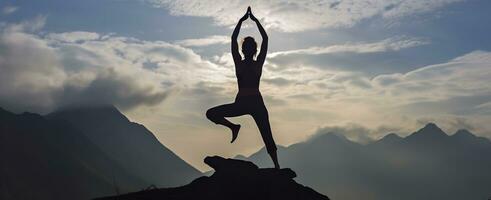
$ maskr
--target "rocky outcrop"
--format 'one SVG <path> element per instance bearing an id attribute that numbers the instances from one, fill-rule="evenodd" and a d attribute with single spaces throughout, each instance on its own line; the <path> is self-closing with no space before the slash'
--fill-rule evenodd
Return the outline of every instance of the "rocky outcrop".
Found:
<path id="1" fill-rule="evenodd" d="M 122 200 L 138 200 L 143 199 L 147 200 L 158 199 L 180 200 L 203 199 L 223 200 L 227 199 L 242 200 L 302 200 L 306 199 L 313 200 L 330 200 L 327 196 L 321 194 L 308 187 L 299 184 L 292 179 L 296 177 L 295 172 L 290 169 L 275 169 L 269 168 L 261 169 L 251 162 L 242 160 L 230 159 L 215 156 L 205 158 L 205 162 L 216 171 L 210 177 L 203 176 L 184 186 L 174 188 L 156 189 L 147 190 L 123 195 L 110 197 L 100 198 L 107 200 L 115 199 Z"/>

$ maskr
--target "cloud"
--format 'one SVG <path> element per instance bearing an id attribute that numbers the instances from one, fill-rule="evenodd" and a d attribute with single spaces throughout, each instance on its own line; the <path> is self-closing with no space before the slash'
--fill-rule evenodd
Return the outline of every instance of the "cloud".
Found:
<path id="1" fill-rule="evenodd" d="M 92 40 L 96 40 L 100 38 L 100 36 L 98 33 L 79 31 L 74 31 L 76 32 L 55 33 L 50 33 L 47 37 L 52 40 L 57 40 L 61 42 L 68 42 L 73 43 L 87 41 Z"/>
<path id="2" fill-rule="evenodd" d="M 426 102 L 440 102 L 455 98 L 468 97 L 484 98 L 483 96 L 491 96 L 491 85 L 488 77 L 491 77 L 489 66 L 491 62 L 491 52 L 481 51 L 474 51 L 443 63 L 426 66 L 404 73 L 381 74 L 371 77 L 363 73 L 338 70 L 336 71 L 306 66 L 300 67 L 299 66 L 286 68 L 279 70 L 269 67 L 265 74 L 278 80 L 272 81 L 281 83 L 267 87 L 279 86 L 286 87 L 278 91 L 271 88 L 271 92 L 285 97 L 298 95 L 305 96 L 314 96 L 331 99 L 348 99 L 352 101 L 365 102 L 373 106 L 381 102 L 395 106 L 400 106 Z M 265 82 L 271 82 L 271 78 L 264 78 Z M 470 103 L 470 100 L 461 100 L 465 103 Z M 275 65 L 274 61 L 270 61 L 269 65 Z M 288 84 L 282 79 L 288 80 Z M 449 111 L 453 109 L 448 107 Z"/>
<path id="3" fill-rule="evenodd" d="M 277 77 L 275 78 L 267 78 L 263 79 L 264 82 L 275 85 L 280 87 L 282 86 L 286 86 L 291 84 L 293 82 L 289 80 L 281 77 Z"/>
<path id="4" fill-rule="evenodd" d="M 491 101 L 489 102 L 488 102 L 481 104 L 477 105 L 476 108 L 478 109 L 491 110 Z"/>
<path id="5" fill-rule="evenodd" d="M 39 30 L 45 26 L 47 17 L 43 15 L 40 15 L 30 20 L 26 20 L 19 23 L 10 24 L 6 24 L 5 27 L 0 27 L 0 28 L 4 29 L 1 31 L 8 32 L 34 32 Z"/>
<path id="6" fill-rule="evenodd" d="M 210 3 L 206 3 L 196 0 L 148 0 L 146 1 L 157 7 L 162 7 L 168 9 L 172 15 L 179 15 L 205 17 L 212 17 L 218 25 L 226 26 L 230 26 L 236 23 L 239 18 L 245 13 L 247 6 L 251 6 L 256 16 L 262 19 L 267 27 L 287 32 L 294 32 L 324 28 L 341 27 L 349 27 L 358 23 L 363 20 L 379 16 L 386 19 L 393 19 L 431 11 L 461 0 L 439 0 L 435 1 L 415 0 L 332 0 L 310 1 L 293 1 L 275 0 L 255 2 L 240 0 L 229 1 L 221 0 Z"/>
<path id="7" fill-rule="evenodd" d="M 176 44 L 187 47 L 197 47 L 213 45 L 218 44 L 226 44 L 230 43 L 230 39 L 231 40 L 229 36 L 217 35 L 211 35 L 213 36 L 204 37 L 206 38 L 192 39 L 180 40 L 175 42 Z"/>
<path id="8" fill-rule="evenodd" d="M 18 9 L 18 7 L 12 6 L 6 6 L 1 9 L 1 13 L 4 15 L 9 15 L 17 11 Z"/>
<path id="9" fill-rule="evenodd" d="M 53 97 L 58 90 L 63 87 L 63 81 L 67 76 L 62 69 L 54 48 L 50 47 L 47 42 L 39 38 L 26 33 L 16 31 L 23 25 L 15 25 L 16 27 L 8 27 L 0 33 L 0 63 L 0 69 L 3 73 L 0 73 L 0 100 L 1 104 L 14 109 L 30 109 L 47 106 L 55 103 Z"/>
<path id="10" fill-rule="evenodd" d="M 407 0 L 403 1 L 389 2 L 385 7 L 382 15 L 386 18 L 400 17 L 410 15 L 416 13 L 428 12 L 439 8 L 451 3 L 458 2 L 461 0 L 434 0 L 430 2 L 421 0 Z"/>
<path id="11" fill-rule="evenodd" d="M 106 104 L 112 104 L 116 105 L 120 108 L 125 109 L 132 108 L 139 105 L 155 105 L 162 102 L 170 93 L 169 89 L 162 86 L 156 85 L 138 80 L 139 79 L 132 74 L 126 74 L 116 71 L 119 69 L 110 69 L 100 70 L 95 78 L 86 85 L 78 85 L 71 82 L 66 83 L 60 96 L 57 103 L 61 106 L 67 104 L 68 106 L 73 105 L 87 104 L 91 105 Z"/>
<path id="12" fill-rule="evenodd" d="M 0 71 L 0 104 L 16 111 L 22 111 L 47 112 L 61 106 L 75 104 L 114 104 L 123 109 L 129 109 L 142 105 L 150 106 L 159 104 L 175 89 L 188 87 L 202 80 L 211 80 L 218 83 L 228 80 L 224 74 L 233 72 L 222 69 L 211 62 L 204 60 L 191 50 L 180 46 L 161 41 L 146 41 L 132 38 L 88 32 L 73 32 L 38 34 L 32 32 L 40 29 L 45 21 L 45 17 L 40 17 L 33 20 L 5 26 L 0 33 Z M 154 68 L 148 68 L 150 62 Z"/>
<path id="13" fill-rule="evenodd" d="M 448 99 L 453 97 L 468 96 L 479 96 L 485 94 L 491 94 L 491 88 L 488 76 L 491 77 L 491 71 L 488 64 L 491 63 L 491 53 L 483 51 L 474 51 L 451 60 L 449 62 L 423 67 L 404 74 L 397 73 L 393 74 L 386 74 L 377 76 L 372 79 L 372 83 L 378 88 L 376 90 L 395 100 L 403 100 L 404 102 L 421 101 L 439 101 Z"/>
<path id="14" fill-rule="evenodd" d="M 379 109 L 390 105 L 391 109 L 392 112 L 401 112 L 407 114 L 420 110 L 418 107 L 429 106 L 426 111 L 439 108 L 433 111 L 441 113 L 444 109 L 446 113 L 450 113 L 459 111 L 459 107 L 465 106 L 471 108 L 479 105 L 473 105 L 476 103 L 483 104 L 491 95 L 491 85 L 488 77 L 491 77 L 491 71 L 488 64 L 491 63 L 491 52 L 481 51 L 474 51 L 451 60 L 447 62 L 423 67 L 403 74 L 402 73 L 384 74 L 377 75 L 372 78 L 362 73 L 347 72 L 326 72 L 318 71 L 315 79 L 312 79 L 302 84 L 300 79 L 307 80 L 305 77 L 292 76 L 288 78 L 295 82 L 296 90 L 289 90 L 291 95 L 293 95 L 292 91 L 298 91 L 298 94 L 304 94 L 308 92 L 312 95 L 317 96 L 324 93 L 324 97 L 330 100 L 345 101 L 348 99 L 352 102 L 362 102 L 367 106 Z M 281 77 L 283 72 L 280 71 L 275 74 Z M 407 107 L 403 110 L 392 110 L 398 108 Z M 467 109 L 467 112 L 471 112 L 478 109 Z M 432 102 L 442 106 L 435 107 Z M 458 107 L 448 105 L 460 105 Z M 324 79 L 322 74 L 325 74 Z"/>
<path id="15" fill-rule="evenodd" d="M 389 59 L 385 57 L 403 50 L 429 44 L 430 42 L 426 39 L 403 36 L 392 37 L 378 41 L 368 42 L 355 42 L 340 44 L 336 44 L 325 46 L 320 46 L 282 51 L 274 52 L 268 55 L 268 61 L 266 67 L 273 70 L 283 70 L 287 68 L 298 68 L 299 66 L 319 68 L 324 70 L 337 71 L 367 72 L 377 74 L 377 70 L 384 67 L 389 64 L 383 62 Z M 380 63 L 383 66 L 376 65 Z"/>
<path id="16" fill-rule="evenodd" d="M 360 54 L 367 53 L 383 52 L 394 51 L 398 51 L 402 49 L 414 47 L 429 44 L 429 42 L 423 39 L 406 37 L 402 36 L 403 37 L 396 37 L 385 39 L 381 41 L 374 42 L 368 43 L 347 43 L 339 45 L 335 45 L 320 47 L 312 47 L 304 49 L 298 49 L 287 51 L 273 52 L 275 53 L 270 54 L 270 57 L 286 56 L 293 55 L 291 56 L 304 55 L 319 55 L 324 54 L 347 53 L 356 53 Z"/>

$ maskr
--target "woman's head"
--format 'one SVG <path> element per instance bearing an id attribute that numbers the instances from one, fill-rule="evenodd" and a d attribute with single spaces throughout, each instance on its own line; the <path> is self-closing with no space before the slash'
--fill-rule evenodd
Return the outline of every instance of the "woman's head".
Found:
<path id="1" fill-rule="evenodd" d="M 257 52 L 257 44 L 253 37 L 249 36 L 247 37 L 245 37 L 242 42 L 242 52 L 246 58 L 250 57 L 251 59 Z"/>

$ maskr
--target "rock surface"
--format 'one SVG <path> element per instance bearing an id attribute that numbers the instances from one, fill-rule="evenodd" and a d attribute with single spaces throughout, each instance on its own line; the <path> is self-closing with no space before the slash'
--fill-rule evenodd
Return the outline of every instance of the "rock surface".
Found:
<path id="1" fill-rule="evenodd" d="M 106 200 L 116 199 L 121 200 L 142 200 L 163 199 L 176 200 L 207 199 L 220 200 L 224 199 L 245 200 L 301 200 L 305 199 L 314 200 L 329 200 L 328 197 L 317 192 L 310 188 L 297 183 L 293 179 L 297 175 L 290 169 L 283 169 L 279 170 L 270 168 L 261 169 L 251 162 L 247 161 L 232 159 L 227 159 L 216 156 L 205 158 L 205 163 L 214 169 L 215 173 L 209 177 L 205 176 L 196 179 L 188 185 L 174 188 L 156 189 L 147 190 L 118 196 L 99 198 Z"/>

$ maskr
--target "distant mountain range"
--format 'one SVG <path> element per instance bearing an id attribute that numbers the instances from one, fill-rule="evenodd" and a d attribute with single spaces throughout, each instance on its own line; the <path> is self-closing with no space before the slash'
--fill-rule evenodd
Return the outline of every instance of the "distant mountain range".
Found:
<path id="1" fill-rule="evenodd" d="M 466 130 L 460 130 L 452 135 L 448 135 L 431 122 L 421 129 L 404 138 L 392 133 L 375 142 L 365 145 L 355 143 L 336 133 L 325 133 L 309 140 L 286 147 L 280 147 L 278 151 L 282 167 L 290 167 L 298 173 L 298 181 L 313 188 L 321 193 L 328 194 L 332 199 L 349 200 L 415 200 L 432 200 L 437 199 L 454 200 L 461 199 L 472 200 L 487 199 L 491 197 L 491 143 L 487 138 L 478 137 Z M 247 158 L 238 156 L 254 162 L 260 166 L 273 166 L 265 150 L 261 150 Z"/>
<path id="2" fill-rule="evenodd" d="M 152 185 L 159 187 L 165 187 L 183 185 L 200 176 L 200 172 L 185 162 L 159 142 L 152 133 L 143 126 L 139 124 L 131 122 L 113 106 L 95 106 L 65 109 L 43 116 L 31 113 L 15 114 L 0 108 L 0 154 L 2 161 L 0 165 L 0 199 L 4 200 L 59 199 L 88 199 L 108 195 L 137 191 Z"/>
<path id="3" fill-rule="evenodd" d="M 203 175 L 160 143 L 151 132 L 141 125 L 130 121 L 113 106 L 93 106 L 62 109 L 44 116 L 31 113 L 15 114 L 0 108 L 0 200 L 31 200 L 86 199 L 138 191 L 152 185 L 159 187 L 174 187 L 186 184 Z M 454 200 L 460 199 L 473 200 L 491 198 L 491 143 L 487 138 L 478 137 L 466 130 L 460 130 L 449 136 L 434 124 L 430 124 L 404 138 L 392 133 L 379 140 L 366 145 L 355 143 L 336 133 L 327 133 L 316 136 L 309 140 L 286 147 L 279 147 L 279 156 L 282 167 L 292 168 L 299 175 L 295 180 L 335 199 L 344 200 L 431 200 L 437 199 Z M 262 167 L 273 166 L 265 150 L 262 149 L 249 157 L 237 156 L 237 158 L 249 160 Z"/>

